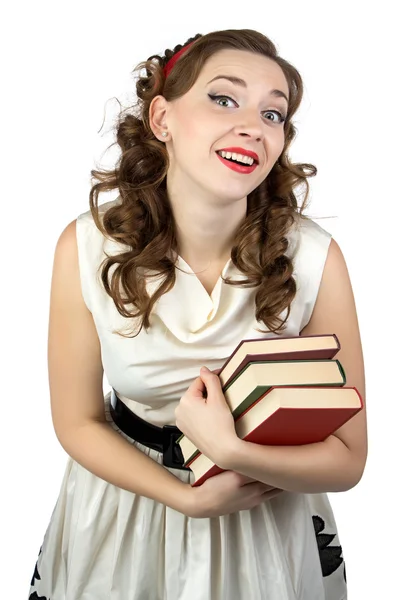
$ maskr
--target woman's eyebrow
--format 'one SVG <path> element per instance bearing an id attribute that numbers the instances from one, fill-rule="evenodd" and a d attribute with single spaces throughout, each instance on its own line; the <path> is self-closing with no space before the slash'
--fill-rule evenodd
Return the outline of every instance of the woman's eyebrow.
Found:
<path id="1" fill-rule="evenodd" d="M 207 85 L 219 79 L 225 79 L 229 81 L 234 84 L 238 85 L 242 87 L 247 88 L 246 82 L 242 79 L 234 76 L 226 75 L 218 75 L 209 81 Z M 270 95 L 277 97 L 283 97 L 289 105 L 289 102 L 288 98 L 283 91 L 276 89 L 270 90 Z"/>

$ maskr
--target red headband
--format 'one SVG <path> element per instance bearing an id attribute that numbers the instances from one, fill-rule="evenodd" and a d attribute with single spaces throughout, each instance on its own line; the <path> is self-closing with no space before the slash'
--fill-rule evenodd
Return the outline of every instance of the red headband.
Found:
<path id="1" fill-rule="evenodd" d="M 174 55 L 166 64 L 164 68 L 164 73 L 165 77 L 168 77 L 177 60 L 181 57 L 194 42 L 191 42 L 185 46 Z"/>

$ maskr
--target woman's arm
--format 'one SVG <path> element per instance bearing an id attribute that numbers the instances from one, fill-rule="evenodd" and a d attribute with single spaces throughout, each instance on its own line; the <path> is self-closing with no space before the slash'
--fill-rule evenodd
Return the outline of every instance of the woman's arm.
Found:
<path id="1" fill-rule="evenodd" d="M 105 419 L 103 389 L 103 372 L 99 340 L 91 314 L 83 300 L 80 282 L 76 236 L 76 220 L 68 225 L 59 238 L 55 252 L 51 290 L 48 347 L 48 364 L 52 417 L 56 434 L 65 451 L 82 466 L 107 482 L 124 489 L 156 500 L 181 512 L 186 513 L 186 500 L 192 489 L 190 485 L 183 483 L 166 469 L 144 454 L 111 428 Z"/>
<path id="2" fill-rule="evenodd" d="M 336 333 L 342 346 L 336 357 L 343 365 L 346 375 L 346 385 L 356 387 L 363 398 L 364 408 L 324 442 L 299 446 L 263 446 L 244 441 L 231 435 L 228 443 L 219 445 L 212 458 L 221 468 L 238 472 L 257 480 L 288 491 L 308 493 L 345 491 L 355 486 L 361 478 L 365 467 L 367 455 L 367 430 L 365 400 L 365 381 L 362 348 L 354 299 L 350 280 L 344 258 L 337 243 L 332 239 L 330 246 L 318 295 L 311 319 L 300 334 L 304 335 Z"/>

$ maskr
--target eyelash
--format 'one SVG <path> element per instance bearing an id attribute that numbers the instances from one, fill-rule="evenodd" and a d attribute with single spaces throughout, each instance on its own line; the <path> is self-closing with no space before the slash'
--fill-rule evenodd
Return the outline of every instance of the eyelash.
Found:
<path id="1" fill-rule="evenodd" d="M 214 102 L 221 99 L 226 99 L 231 100 L 231 101 L 236 103 L 232 98 L 226 95 L 214 95 L 208 94 L 209 98 Z M 271 112 L 275 113 L 279 116 L 279 120 L 278 125 L 280 122 L 280 124 L 284 123 L 286 119 L 286 115 L 282 115 L 279 111 L 275 110 L 270 110 L 262 112 Z"/>

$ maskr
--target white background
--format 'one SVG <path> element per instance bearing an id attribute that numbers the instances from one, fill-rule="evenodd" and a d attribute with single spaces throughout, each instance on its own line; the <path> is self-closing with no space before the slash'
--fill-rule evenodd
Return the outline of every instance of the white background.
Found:
<path id="1" fill-rule="evenodd" d="M 152 3 L 85 1 L 15 3 L 1 19 L 1 225 L 2 410 L 1 427 L 1 597 L 13 600 L 26 598 L 36 559 L 58 492 L 67 459 L 52 430 L 47 377 L 47 332 L 50 282 L 55 243 L 63 228 L 80 213 L 87 210 L 91 168 L 109 164 L 103 154 L 114 140 L 110 132 L 118 107 L 115 96 L 125 105 L 133 101 L 132 69 L 139 62 L 198 33 L 227 28 L 254 28 L 272 38 L 282 56 L 297 66 L 306 85 L 303 103 L 295 122 L 299 132 L 290 153 L 293 160 L 317 165 L 319 175 L 310 181 L 312 193 L 309 215 L 331 218 L 316 221 L 333 234 L 346 256 L 356 299 L 365 357 L 369 435 L 369 455 L 364 477 L 355 489 L 331 496 L 346 561 L 350 600 L 397 597 L 399 527 L 397 506 L 399 393 L 398 388 L 398 264 L 399 86 L 398 81 L 400 48 L 393 1 L 371 5 L 364 2 L 250 2 Z"/>

